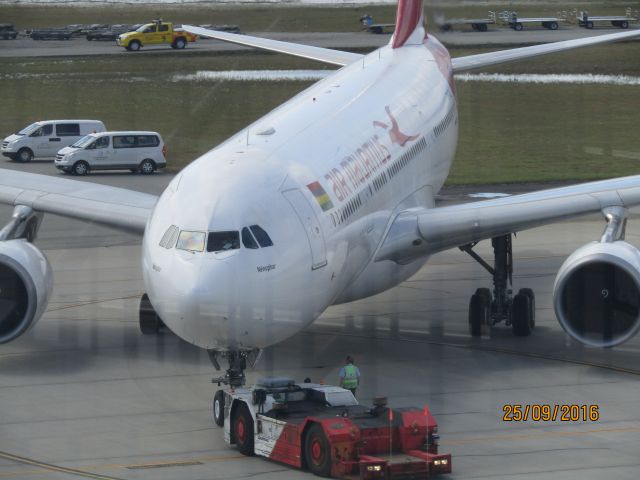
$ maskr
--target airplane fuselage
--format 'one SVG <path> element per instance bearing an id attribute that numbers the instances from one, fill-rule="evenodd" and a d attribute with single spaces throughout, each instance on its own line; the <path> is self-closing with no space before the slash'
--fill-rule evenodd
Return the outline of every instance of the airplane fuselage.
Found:
<path id="1" fill-rule="evenodd" d="M 422 44 L 393 49 L 387 45 L 318 82 L 190 164 L 175 177 L 158 202 L 147 226 L 143 243 L 144 282 L 153 306 L 167 326 L 182 338 L 201 347 L 216 350 L 261 348 L 285 340 L 310 324 L 331 305 L 365 298 L 400 284 L 424 265 L 425 257 L 404 266 L 390 261 L 374 262 L 375 255 L 396 212 L 413 207 L 429 207 L 447 177 L 457 143 L 458 117 L 448 52 L 432 36 Z"/>

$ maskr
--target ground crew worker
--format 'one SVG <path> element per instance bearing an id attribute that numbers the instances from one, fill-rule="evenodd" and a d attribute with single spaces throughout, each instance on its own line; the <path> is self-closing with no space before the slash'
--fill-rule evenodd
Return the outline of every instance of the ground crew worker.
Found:
<path id="1" fill-rule="evenodd" d="M 340 387 L 350 390 L 355 397 L 357 387 L 359 386 L 360 380 L 360 372 L 358 367 L 354 365 L 354 361 L 351 356 L 347 356 L 345 361 L 345 365 L 341 368 L 339 373 L 340 381 Z"/>

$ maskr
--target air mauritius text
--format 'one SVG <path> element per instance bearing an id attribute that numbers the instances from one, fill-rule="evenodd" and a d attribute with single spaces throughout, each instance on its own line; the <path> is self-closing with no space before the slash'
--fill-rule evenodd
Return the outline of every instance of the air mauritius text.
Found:
<path id="1" fill-rule="evenodd" d="M 389 150 L 380 140 L 378 136 L 376 134 L 355 151 L 341 160 L 339 167 L 333 168 L 323 177 L 330 182 L 333 191 L 339 201 L 343 201 L 347 198 L 388 162 L 391 157 Z"/>

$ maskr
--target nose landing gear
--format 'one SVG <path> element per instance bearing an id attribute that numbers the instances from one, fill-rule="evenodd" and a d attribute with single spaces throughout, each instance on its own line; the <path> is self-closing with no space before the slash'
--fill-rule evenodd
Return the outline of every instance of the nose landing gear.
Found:
<path id="1" fill-rule="evenodd" d="M 488 288 L 478 288 L 471 298 L 469 306 L 469 328 L 472 336 L 480 336 L 489 331 L 492 326 L 503 321 L 507 326 L 511 325 L 515 336 L 528 336 L 531 332 L 535 325 L 535 297 L 533 291 L 528 288 L 523 288 L 514 296 L 511 291 L 513 267 L 512 242 L 512 234 L 508 234 L 492 238 L 492 244 L 494 252 L 494 266 L 492 267 L 473 250 L 475 243 L 459 247 L 462 251 L 466 252 L 488 271 L 492 275 L 494 288 L 492 293 Z"/>
<path id="2" fill-rule="evenodd" d="M 228 363 L 229 368 L 226 370 L 225 375 L 213 378 L 211 383 L 217 383 L 219 386 L 223 384 L 234 388 L 243 386 L 246 380 L 244 372 L 247 366 L 247 361 L 252 367 L 257 362 L 261 354 L 261 349 L 255 349 L 251 350 L 232 350 L 219 352 L 215 350 L 208 350 L 209 357 L 216 370 L 222 370 L 218 361 L 218 357 L 225 358 Z"/>

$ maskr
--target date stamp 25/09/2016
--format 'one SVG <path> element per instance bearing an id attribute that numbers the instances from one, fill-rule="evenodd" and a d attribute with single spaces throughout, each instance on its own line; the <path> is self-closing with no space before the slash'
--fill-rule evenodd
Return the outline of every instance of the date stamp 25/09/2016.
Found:
<path id="1" fill-rule="evenodd" d="M 598 405 L 560 404 L 551 405 L 549 404 L 505 404 L 502 409 L 503 413 L 502 421 L 507 422 L 524 422 L 528 421 L 543 422 L 597 422 L 600 418 L 600 409 Z"/>

